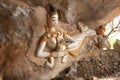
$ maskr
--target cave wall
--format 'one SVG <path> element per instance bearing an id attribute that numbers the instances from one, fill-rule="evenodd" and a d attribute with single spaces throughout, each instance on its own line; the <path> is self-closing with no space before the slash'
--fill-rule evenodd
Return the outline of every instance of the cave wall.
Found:
<path id="1" fill-rule="evenodd" d="M 36 6 L 40 5 L 44 7 L 49 3 L 56 7 L 57 8 L 59 12 L 61 17 L 60 17 L 62 21 L 72 24 L 74 24 L 80 21 L 83 22 L 88 25 L 92 27 L 93 28 L 97 27 L 97 26 L 106 24 L 108 22 L 113 18 L 118 15 L 119 15 L 120 9 L 119 11 L 120 3 L 119 5 L 119 0 L 111 0 L 113 1 L 105 0 L 23 0 L 23 1 L 32 6 Z"/>
<path id="2" fill-rule="evenodd" d="M 1 0 L 0 3 L 0 73 L 4 76 L 5 76 L 7 80 L 29 80 L 29 79 L 33 80 L 48 79 L 52 78 L 57 74 L 53 73 L 53 76 L 49 76 L 46 78 L 40 78 L 40 74 L 39 73 L 43 74 L 45 70 L 47 71 L 47 69 L 43 66 L 44 64 L 44 59 L 39 60 L 41 59 L 35 57 L 34 55 L 37 45 L 37 43 L 43 33 L 45 32 L 44 27 L 46 24 L 47 4 L 50 3 L 58 10 L 60 17 L 61 25 L 64 29 L 73 31 L 73 30 L 77 31 L 76 27 L 74 25 L 78 22 L 82 22 L 86 24 L 91 28 L 95 29 L 97 27 L 102 24 L 106 24 L 109 21 L 114 17 L 118 15 L 120 11 L 120 1 L 118 0 L 111 0 L 113 1 L 105 0 Z M 32 61 L 36 61 L 36 63 L 32 63 L 31 60 L 32 58 Z M 36 76 L 31 76 L 31 75 L 35 75 Z M 49 71 L 51 71 L 52 70 L 48 70 Z M 48 74 L 44 74 L 45 75 L 47 75 Z"/>

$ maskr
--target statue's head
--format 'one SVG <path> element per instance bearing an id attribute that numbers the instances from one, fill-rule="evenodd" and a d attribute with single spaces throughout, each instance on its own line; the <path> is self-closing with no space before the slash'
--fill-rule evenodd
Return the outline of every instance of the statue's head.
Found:
<path id="1" fill-rule="evenodd" d="M 54 27 L 58 25 L 59 21 L 58 20 L 58 14 L 55 8 L 51 5 L 48 6 L 50 6 L 49 19 L 50 27 Z"/>
<path id="2" fill-rule="evenodd" d="M 55 12 L 50 16 L 50 25 L 51 27 L 56 26 L 57 26 L 59 22 L 58 19 L 58 14 L 59 13 Z"/>

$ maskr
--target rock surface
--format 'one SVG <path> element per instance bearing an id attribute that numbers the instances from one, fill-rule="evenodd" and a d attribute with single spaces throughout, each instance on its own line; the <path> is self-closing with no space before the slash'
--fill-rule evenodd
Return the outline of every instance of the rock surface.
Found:
<path id="1" fill-rule="evenodd" d="M 0 3 L 0 72 L 3 76 L 3 79 L 8 80 L 48 80 L 56 76 L 60 71 L 64 69 L 68 66 L 73 62 L 75 61 L 79 61 L 81 58 L 81 56 L 78 57 L 66 64 L 62 64 L 65 65 L 62 67 L 56 68 L 55 72 L 45 67 L 44 64 L 45 59 L 41 59 L 37 58 L 34 56 L 37 46 L 39 40 L 41 36 L 45 31 L 44 26 L 45 28 L 46 23 L 47 5 L 49 3 L 51 3 L 58 10 L 60 17 L 60 22 L 61 20 L 60 26 L 72 34 L 76 34 L 78 31 L 76 27 L 76 23 L 81 21 L 88 25 L 90 28 L 94 29 L 98 27 L 100 25 L 104 25 L 114 17 L 118 15 L 120 11 L 120 1 L 118 0 L 111 0 L 113 1 L 105 0 L 1 0 Z M 84 46 L 81 51 L 83 51 L 80 53 L 86 53 L 88 50 L 88 54 L 91 48 L 91 45 L 87 44 L 87 42 L 92 42 L 88 39 L 92 36 L 89 36 L 85 39 L 87 39 L 86 43 L 83 46 Z M 85 45 L 89 46 L 90 48 L 86 49 L 87 47 Z M 98 52 L 92 52 L 96 54 Z M 94 38 L 90 39 L 94 40 Z M 91 55 L 92 51 L 90 54 L 91 56 L 92 54 Z M 60 65 L 62 65 L 61 64 L 57 64 Z M 93 42 L 94 45 L 94 41 Z"/>

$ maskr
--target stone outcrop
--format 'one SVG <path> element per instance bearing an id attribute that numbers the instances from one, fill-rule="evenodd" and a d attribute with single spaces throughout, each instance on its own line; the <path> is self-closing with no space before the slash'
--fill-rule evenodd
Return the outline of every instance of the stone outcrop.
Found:
<path id="1" fill-rule="evenodd" d="M 41 36 L 45 31 L 46 20 L 47 8 L 48 3 L 52 4 L 58 11 L 59 12 L 60 20 L 60 26 L 72 34 L 76 34 L 76 32 L 79 32 L 76 27 L 76 23 L 81 22 L 82 22 L 89 26 L 89 28 L 95 29 L 96 28 L 101 25 L 104 25 L 114 17 L 118 15 L 120 11 L 120 1 L 118 0 L 111 0 L 113 1 L 107 0 L 1 0 L 0 3 L 0 73 L 3 74 L 3 78 L 7 80 L 48 80 L 55 77 L 60 71 L 64 69 L 72 63 L 73 62 L 78 61 L 85 55 L 79 56 L 77 58 L 69 57 L 74 59 L 70 60 L 67 64 L 61 64 L 58 58 L 58 62 L 57 65 L 61 65 L 60 67 L 56 68 L 55 69 L 55 70 L 48 69 L 48 68 L 44 66 L 44 63 L 45 59 L 41 59 L 37 58 L 34 56 L 38 43 L 39 40 Z M 86 41 L 81 50 L 83 54 L 88 52 L 94 47 L 89 44 L 86 43 L 89 43 L 96 44 L 94 39 L 96 39 L 96 35 L 87 35 L 89 36 L 85 37 Z M 90 46 L 91 47 L 86 49 L 86 46 Z M 88 39 L 91 38 L 91 40 Z M 95 53 L 97 52 L 92 52 Z"/>

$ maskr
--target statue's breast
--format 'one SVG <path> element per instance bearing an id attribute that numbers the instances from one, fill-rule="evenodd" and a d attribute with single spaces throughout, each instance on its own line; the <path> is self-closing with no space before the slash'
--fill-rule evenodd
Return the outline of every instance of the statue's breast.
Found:
<path id="1" fill-rule="evenodd" d="M 47 43 L 47 47 L 51 49 L 55 49 L 56 47 L 57 42 L 55 37 L 53 37 L 49 39 Z"/>

